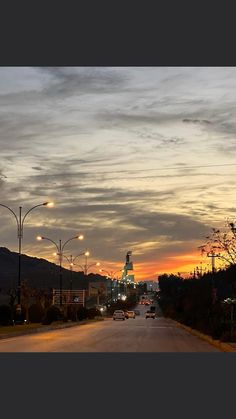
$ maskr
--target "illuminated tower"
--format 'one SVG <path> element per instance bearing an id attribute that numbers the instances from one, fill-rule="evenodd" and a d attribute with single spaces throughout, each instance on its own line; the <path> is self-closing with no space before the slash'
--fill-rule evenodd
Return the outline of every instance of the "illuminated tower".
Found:
<path id="1" fill-rule="evenodd" d="M 128 251 L 126 255 L 126 260 L 122 273 L 122 281 L 126 282 L 127 283 L 133 283 L 135 281 L 134 274 L 130 274 L 127 272 L 132 271 L 133 271 L 133 263 L 134 262 L 130 261 L 130 257 L 132 253 L 131 251 Z"/>

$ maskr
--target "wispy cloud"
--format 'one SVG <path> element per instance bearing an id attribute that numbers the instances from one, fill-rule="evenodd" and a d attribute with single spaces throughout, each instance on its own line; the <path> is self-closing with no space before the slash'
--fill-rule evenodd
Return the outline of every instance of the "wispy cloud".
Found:
<path id="1" fill-rule="evenodd" d="M 234 158 L 236 150 L 235 143 L 235 104 L 236 68 L 108 68 L 66 67 L 4 68 L 0 69 L 0 137 L 1 157 L 0 180 L 0 201 L 16 208 L 21 204 L 25 209 L 51 198 L 56 204 L 52 211 L 36 211 L 31 214 L 25 231 L 24 244 L 27 251 L 46 254 L 35 242 L 34 235 L 44 231 L 48 235 L 65 238 L 81 228 L 86 236 L 86 247 L 93 249 L 93 254 L 105 262 L 121 261 L 128 247 L 133 246 L 137 253 L 138 263 L 152 263 L 157 258 L 164 261 L 170 255 L 186 254 L 188 248 L 194 249 L 212 224 L 223 222 L 225 216 L 235 215 L 233 194 L 235 174 Z M 8 214 L 1 209 L 1 245 L 16 246 L 15 230 Z M 71 243 L 72 249 L 76 249 L 76 243 Z"/>

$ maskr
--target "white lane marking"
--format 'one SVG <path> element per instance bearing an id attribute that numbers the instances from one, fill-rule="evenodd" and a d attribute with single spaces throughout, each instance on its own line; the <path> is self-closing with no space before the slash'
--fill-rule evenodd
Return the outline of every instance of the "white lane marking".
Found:
<path id="1" fill-rule="evenodd" d="M 146 328 L 144 329 L 155 328 L 159 329 L 162 328 L 173 328 L 173 326 L 153 326 L 139 325 L 135 325 L 131 328 Z M 124 326 L 121 327 L 124 328 L 129 328 L 130 330 L 130 326 L 128 326 L 124 325 Z"/>
<path id="2" fill-rule="evenodd" d="M 169 328 L 173 328 L 173 326 L 149 326 L 151 327 L 147 327 L 150 328 L 162 329 Z"/>

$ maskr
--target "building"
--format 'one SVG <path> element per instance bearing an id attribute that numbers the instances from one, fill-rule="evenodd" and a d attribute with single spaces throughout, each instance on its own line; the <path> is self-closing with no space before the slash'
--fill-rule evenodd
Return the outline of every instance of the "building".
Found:
<path id="1" fill-rule="evenodd" d="M 133 263 L 130 259 L 130 257 L 132 253 L 131 251 L 128 251 L 126 255 L 126 259 L 124 267 L 122 272 L 122 276 L 121 280 L 127 284 L 136 282 L 135 281 L 135 277 L 133 273 L 129 274 L 131 273 L 128 272 L 133 271 Z"/>

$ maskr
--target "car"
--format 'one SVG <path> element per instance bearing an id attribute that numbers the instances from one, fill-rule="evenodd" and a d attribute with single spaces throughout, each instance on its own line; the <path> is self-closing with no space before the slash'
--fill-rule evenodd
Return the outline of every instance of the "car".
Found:
<path id="1" fill-rule="evenodd" d="M 135 312 L 133 311 L 127 311 L 128 317 L 128 318 L 132 318 L 135 319 Z"/>
<path id="2" fill-rule="evenodd" d="M 127 319 L 129 318 L 127 311 L 126 310 L 124 311 L 125 319 Z"/>
<path id="3" fill-rule="evenodd" d="M 125 312 L 122 310 L 115 310 L 113 314 L 113 320 L 123 320 L 124 322 L 125 318 Z"/>
<path id="4" fill-rule="evenodd" d="M 145 304 L 146 305 L 150 305 L 150 302 L 146 301 Z"/>
<path id="5" fill-rule="evenodd" d="M 155 318 L 155 312 L 153 312 L 149 310 L 148 310 L 145 315 L 146 320 L 148 318 L 156 319 Z"/>
<path id="6" fill-rule="evenodd" d="M 134 310 L 135 315 L 140 315 L 140 311 L 138 310 Z"/>

